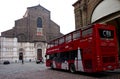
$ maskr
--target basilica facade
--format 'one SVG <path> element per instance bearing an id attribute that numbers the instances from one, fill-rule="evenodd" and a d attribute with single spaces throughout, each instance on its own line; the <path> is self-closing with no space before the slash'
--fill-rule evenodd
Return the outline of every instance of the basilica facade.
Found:
<path id="1" fill-rule="evenodd" d="M 13 37 L 17 37 L 19 42 L 47 42 L 58 37 L 62 35 L 62 33 L 60 33 L 60 26 L 53 21 L 51 20 L 50 11 L 40 5 L 36 5 L 38 6 L 28 7 L 27 10 L 24 15 L 23 18 L 19 19 L 15 21 L 15 27 L 12 28 L 12 29 L 5 31 L 1 33 L 1 36 L 13 38 Z"/>
<path id="2" fill-rule="evenodd" d="M 60 26 L 53 21 L 51 19 L 50 11 L 43 7 L 44 6 L 38 5 L 36 6 L 28 7 L 23 17 L 24 18 L 19 19 L 15 21 L 15 25 L 12 29 L 5 31 L 1 33 L 1 41 L 0 58 L 1 60 L 5 60 L 3 58 L 13 61 L 17 61 L 21 60 L 18 58 L 21 57 L 21 55 L 24 60 L 28 61 L 29 59 L 34 61 L 35 60 L 42 58 L 43 58 L 45 59 L 45 55 L 47 43 L 51 40 L 59 37 L 63 35 L 60 31 Z M 12 41 L 11 42 L 10 44 L 7 42 L 5 40 L 3 45 L 2 41 L 3 43 L 3 38 L 7 40 L 8 39 L 12 40 L 16 39 L 16 41 Z M 18 46 L 11 46 L 15 44 L 13 43 L 16 42 L 16 45 Z M 10 46 L 5 46 L 7 44 Z M 17 47 L 18 48 L 13 48 L 13 47 Z M 9 50 L 10 48 L 11 50 L 11 51 Z M 7 55 L 8 53 L 9 55 L 9 56 Z M 11 58 L 13 59 L 8 59 Z"/>

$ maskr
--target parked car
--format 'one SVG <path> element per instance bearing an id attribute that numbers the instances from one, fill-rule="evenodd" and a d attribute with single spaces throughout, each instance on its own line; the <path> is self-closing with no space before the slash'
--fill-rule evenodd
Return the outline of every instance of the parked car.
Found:
<path id="1" fill-rule="evenodd" d="M 37 59 L 36 62 L 37 64 L 42 63 L 43 63 L 43 58 L 39 58 L 41 59 Z"/>
<path id="2" fill-rule="evenodd" d="M 5 64 L 9 64 L 11 63 L 7 60 L 6 59 L 3 63 L 3 64 L 7 65 Z"/>

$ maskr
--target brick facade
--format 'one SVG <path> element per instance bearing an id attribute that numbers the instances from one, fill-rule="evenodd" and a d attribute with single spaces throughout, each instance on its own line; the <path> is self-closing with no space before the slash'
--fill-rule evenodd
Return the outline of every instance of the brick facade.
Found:
<path id="1" fill-rule="evenodd" d="M 15 27 L 12 28 L 12 29 L 5 31 L 1 33 L 1 36 L 8 37 L 17 37 L 19 42 L 40 42 L 42 41 L 47 42 L 52 39 L 56 38 L 64 34 L 60 33 L 60 26 L 53 21 L 51 20 L 50 15 L 50 11 L 46 9 L 40 5 L 36 5 L 38 6 L 28 7 L 26 12 L 24 16 L 22 16 L 24 17 L 15 21 Z M 42 26 L 39 28 L 37 24 L 37 20 L 38 18 L 42 18 L 41 19 Z M 41 33 L 43 34 L 37 35 L 38 32 L 36 31 L 40 30 L 40 34 Z"/>

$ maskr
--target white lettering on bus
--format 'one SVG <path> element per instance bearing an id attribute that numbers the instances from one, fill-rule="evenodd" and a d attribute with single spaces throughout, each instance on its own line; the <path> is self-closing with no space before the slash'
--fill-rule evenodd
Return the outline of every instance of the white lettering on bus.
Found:
<path id="1" fill-rule="evenodd" d="M 103 34 L 105 37 L 110 37 L 111 35 L 111 31 L 105 30 L 104 29 Z"/>

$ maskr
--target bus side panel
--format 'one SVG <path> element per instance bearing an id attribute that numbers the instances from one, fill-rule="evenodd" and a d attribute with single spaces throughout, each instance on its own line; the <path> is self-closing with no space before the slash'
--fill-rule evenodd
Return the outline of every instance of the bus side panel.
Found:
<path id="1" fill-rule="evenodd" d="M 77 55 L 76 59 L 75 57 L 75 63 L 74 61 L 76 71 L 84 71 L 82 59 L 82 49 L 80 48 L 78 48 Z"/>
<path id="2" fill-rule="evenodd" d="M 46 66 L 48 67 L 52 66 L 51 65 L 52 60 L 46 60 Z"/>
<path id="3" fill-rule="evenodd" d="M 93 58 L 92 54 L 93 56 L 91 48 L 92 46 L 91 47 L 92 43 L 91 45 L 92 40 L 90 41 L 89 39 L 85 40 L 87 39 L 82 39 L 86 41 L 82 41 L 81 44 L 82 46 L 83 44 L 82 49 L 82 57 L 83 67 L 85 72 L 92 72 L 93 66 L 93 60 L 92 62 Z M 89 38 L 91 38 L 90 36 Z"/>

